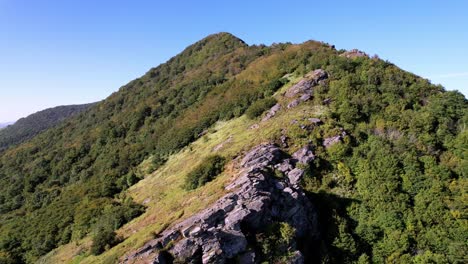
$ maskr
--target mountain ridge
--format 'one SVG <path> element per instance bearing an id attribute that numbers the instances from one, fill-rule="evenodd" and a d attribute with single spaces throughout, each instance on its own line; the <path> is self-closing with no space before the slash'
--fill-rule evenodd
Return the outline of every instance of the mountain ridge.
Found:
<path id="1" fill-rule="evenodd" d="M 290 156 L 298 152 L 311 157 L 294 172 L 307 197 L 316 207 L 321 235 L 312 248 L 300 241 L 290 225 L 275 219 L 247 239 L 254 261 L 283 261 L 295 253 L 287 250 L 297 243 L 305 262 L 312 260 L 349 263 L 358 261 L 362 263 L 393 261 L 438 261 L 457 262 L 463 257 L 466 229 L 461 188 L 466 182 L 466 160 L 462 151 L 466 144 L 466 131 L 462 126 L 467 120 L 467 101 L 460 93 L 448 92 L 387 62 L 365 56 L 347 56 L 327 44 L 311 41 L 300 44 L 248 45 L 229 34 L 215 34 L 190 46 L 179 54 L 126 85 L 103 101 L 57 127 L 48 130 L 27 142 L 0 154 L 0 257 L 12 262 L 45 262 L 114 263 L 171 227 L 214 203 L 228 191 L 224 188 L 236 177 L 236 161 L 250 149 L 268 141 Z M 265 177 L 282 179 L 287 176 L 278 168 L 265 167 Z M 172 255 L 179 240 L 175 239 L 157 252 Z M 194 189 L 184 189 L 184 182 L 194 176 L 200 177 Z M 327 78 L 311 81 L 319 73 L 326 73 Z"/>
<path id="2" fill-rule="evenodd" d="M 0 129 L 2 129 L 6 127 L 15 123 L 14 121 L 12 121 L 8 122 L 0 123 Z"/>
<path id="3" fill-rule="evenodd" d="M 45 130 L 56 125 L 70 117 L 84 111 L 95 104 L 93 103 L 89 104 L 56 106 L 42 110 L 20 119 L 6 127 L 0 131 L 0 151 L 12 145 L 15 145 L 23 142 L 31 138 Z"/>

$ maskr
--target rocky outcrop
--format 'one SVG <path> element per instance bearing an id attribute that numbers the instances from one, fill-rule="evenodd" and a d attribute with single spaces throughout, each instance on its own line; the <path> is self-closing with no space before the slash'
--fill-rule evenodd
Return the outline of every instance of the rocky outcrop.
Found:
<path id="1" fill-rule="evenodd" d="M 303 147 L 294 153 L 293 153 L 292 157 L 295 159 L 300 163 L 306 165 L 308 164 L 315 159 L 315 155 L 314 154 L 311 146 L 307 145 L 308 146 Z"/>
<path id="2" fill-rule="evenodd" d="M 342 141 L 342 140 L 347 134 L 343 129 L 342 132 L 339 134 L 335 136 L 329 137 L 324 139 L 323 144 L 324 147 L 328 148 Z"/>
<path id="3" fill-rule="evenodd" d="M 280 104 L 276 104 L 268 111 L 267 112 L 263 118 L 262 121 L 263 122 L 268 120 L 275 116 L 276 114 L 281 108 Z"/>
<path id="4" fill-rule="evenodd" d="M 289 103 L 288 102 L 287 108 L 294 108 L 302 102 L 307 101 L 311 99 L 313 94 L 313 87 L 321 83 L 328 78 L 328 74 L 321 69 L 317 69 L 305 75 L 305 77 L 292 87 L 288 89 L 284 95 L 288 98 L 296 98 Z"/>
<path id="5" fill-rule="evenodd" d="M 322 81 L 328 78 L 328 74 L 323 70 L 321 69 L 317 69 L 305 75 L 305 77 L 286 91 L 285 96 L 289 98 L 292 98 L 298 95 L 300 96 L 307 95 L 312 95 L 312 87 L 316 86 L 317 85 Z"/>
<path id="6" fill-rule="evenodd" d="M 353 49 L 345 52 L 340 55 L 340 56 L 348 58 L 354 58 L 363 57 L 367 57 L 369 56 L 365 53 L 357 49 Z"/>
<path id="7" fill-rule="evenodd" d="M 285 222 L 295 229 L 295 238 L 318 236 L 316 212 L 298 184 L 303 173 L 301 169 L 295 168 L 297 160 L 310 160 L 313 156 L 309 147 L 298 153 L 296 158 L 289 158 L 276 146 L 272 144 L 261 144 L 248 152 L 240 162 L 240 171 L 238 177 L 225 188 L 230 192 L 208 208 L 161 233 L 158 238 L 150 241 L 140 249 L 120 260 L 124 263 L 171 263 L 172 261 L 180 263 L 225 263 L 235 258 L 242 263 L 259 263 L 257 252 L 249 246 L 249 238 L 255 237 L 256 233 L 277 222 Z M 290 257 L 287 263 L 304 263 L 304 258 L 302 254 L 296 247 L 296 243 L 292 243 L 289 247 Z M 272 172 L 275 167 L 287 176 L 282 178 L 274 177 Z"/>

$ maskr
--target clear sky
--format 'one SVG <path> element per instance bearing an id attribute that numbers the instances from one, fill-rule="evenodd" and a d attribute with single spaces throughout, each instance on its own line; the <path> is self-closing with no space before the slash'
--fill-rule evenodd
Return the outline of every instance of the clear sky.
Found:
<path id="1" fill-rule="evenodd" d="M 45 108 L 59 105 L 85 103 L 103 99 L 123 85 L 180 52 L 187 46 L 207 35 L 222 31 L 230 32 L 250 44 L 268 44 L 287 41 L 298 43 L 311 39 L 324 41 L 345 49 L 359 48 L 372 55 L 376 54 L 407 70 L 441 84 L 450 90 L 458 90 L 468 96 L 468 1 L 397 0 L 389 1 L 299 1 L 293 0 L 271 1 L 204 1 L 154 0 L 150 1 L 128 0 L 0 0 L 0 122 L 11 121 Z"/>

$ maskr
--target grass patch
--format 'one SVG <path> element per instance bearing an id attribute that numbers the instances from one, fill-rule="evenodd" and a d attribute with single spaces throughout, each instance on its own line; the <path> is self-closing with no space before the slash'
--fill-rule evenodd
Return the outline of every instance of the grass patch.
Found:
<path id="1" fill-rule="evenodd" d="M 215 153 L 229 161 L 234 159 L 254 146 L 264 142 L 277 139 L 281 130 L 290 127 L 290 122 L 294 119 L 301 120 L 308 117 L 314 116 L 323 111 L 305 104 L 289 110 L 282 110 L 273 118 L 265 122 L 261 122 L 258 129 L 248 129 L 255 121 L 243 116 L 229 121 L 217 122 L 208 133 L 177 153 L 169 157 L 165 164 L 128 189 L 125 194 L 132 198 L 135 202 L 146 206 L 146 212 L 117 230 L 117 236 L 124 240 L 98 256 L 94 256 L 88 253 L 92 243 L 90 237 L 60 247 L 42 258 L 40 263 L 110 263 L 125 254 L 142 246 L 157 234 L 176 223 L 185 219 L 200 211 L 217 200 L 226 193 L 224 186 L 228 184 L 237 172 L 233 162 L 226 162 L 224 169 L 215 179 L 196 189 L 189 191 L 182 188 L 185 182 L 185 177 L 202 164 L 208 157 L 213 156 L 213 149 L 231 137 L 231 141 Z M 298 147 L 304 142 L 293 142 L 292 148 Z M 140 169 L 145 169 L 149 162 L 143 162 Z"/>

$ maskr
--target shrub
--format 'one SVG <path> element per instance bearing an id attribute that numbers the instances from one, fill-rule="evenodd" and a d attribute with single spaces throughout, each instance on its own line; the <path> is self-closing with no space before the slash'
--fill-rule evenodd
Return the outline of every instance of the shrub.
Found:
<path id="1" fill-rule="evenodd" d="M 265 96 L 270 96 L 274 94 L 277 90 L 287 83 L 288 83 L 289 80 L 285 78 L 279 78 L 281 79 L 276 79 L 272 81 L 271 81 L 266 85 L 263 87 L 262 88 L 263 91 Z"/>
<path id="2" fill-rule="evenodd" d="M 94 255 L 98 255 L 118 243 L 118 239 L 116 238 L 116 234 L 112 229 L 108 228 L 100 228 L 96 233 L 92 240 L 91 253 Z"/>
<path id="3" fill-rule="evenodd" d="M 254 103 L 247 109 L 246 114 L 248 118 L 253 119 L 259 116 L 265 111 L 270 108 L 277 103 L 276 99 L 272 97 L 271 97 L 259 100 Z"/>
<path id="4" fill-rule="evenodd" d="M 197 188 L 201 186 L 212 180 L 223 171 L 223 169 L 225 162 L 225 158 L 218 155 L 208 157 L 198 166 L 186 176 L 184 188 L 187 190 L 192 190 Z"/>
<path id="5" fill-rule="evenodd" d="M 263 260 L 267 260 L 271 263 L 281 263 L 284 258 L 290 254 L 289 250 L 290 250 L 292 243 L 294 243 L 296 232 L 295 228 L 284 222 L 280 222 L 278 223 L 274 223 L 268 227 L 265 233 L 257 235 L 257 244 L 260 245 Z"/>

